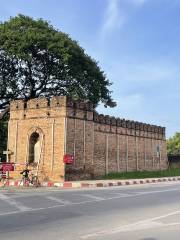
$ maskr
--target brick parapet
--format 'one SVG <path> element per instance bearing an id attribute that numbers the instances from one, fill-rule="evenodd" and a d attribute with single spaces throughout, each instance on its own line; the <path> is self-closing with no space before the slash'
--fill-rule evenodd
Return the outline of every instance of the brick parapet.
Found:
<path id="1" fill-rule="evenodd" d="M 49 108 L 59 107 L 66 106 L 66 97 L 64 96 L 55 96 L 50 99 L 43 97 L 31 99 L 27 101 L 23 100 L 15 100 L 10 103 L 10 111 L 25 110 L 32 109 Z"/>
<path id="2" fill-rule="evenodd" d="M 88 102 L 82 102 L 74 101 L 71 99 L 67 99 L 67 106 L 69 109 L 69 117 L 71 117 L 81 119 L 94 121 L 97 125 L 96 130 L 107 132 L 124 134 L 128 135 L 139 136 L 158 139 L 164 139 L 165 141 L 165 128 L 160 126 L 153 125 L 147 124 L 140 122 L 122 119 L 107 115 L 99 114 L 94 110 L 93 104 L 92 104 Z M 126 130 L 119 131 L 119 128 L 122 128 Z"/>
<path id="3" fill-rule="evenodd" d="M 94 112 L 94 121 L 96 124 L 96 130 L 108 132 L 112 132 L 122 134 L 135 136 L 139 136 L 164 140 L 165 140 L 165 128 L 160 126 L 152 125 L 140 122 L 128 120 L 112 117 L 108 115 L 99 114 L 96 112 Z M 116 131 L 114 132 L 115 127 L 116 127 Z"/>
<path id="4" fill-rule="evenodd" d="M 66 97 L 62 96 L 57 96 L 59 97 L 53 97 L 50 99 L 43 97 L 27 100 L 29 101 L 21 100 L 16 100 L 11 102 L 10 105 L 10 119 L 20 120 L 25 119 L 36 118 L 38 115 L 38 118 L 48 118 L 52 117 L 53 118 L 67 115 L 66 114 L 65 108 L 66 110 Z"/>
<path id="5" fill-rule="evenodd" d="M 72 100 L 72 98 L 64 96 L 53 96 L 50 100 L 44 97 L 28 100 L 30 101 L 18 100 L 13 101 L 10 105 L 11 119 L 16 118 L 21 118 L 26 117 L 26 112 L 31 109 L 46 109 L 42 113 L 42 117 L 46 116 L 49 117 L 58 115 L 58 111 L 64 107 L 66 109 L 66 113 L 67 117 L 85 120 L 89 121 L 93 121 L 96 125 L 96 131 L 116 133 L 117 134 L 123 134 L 128 135 L 145 137 L 157 139 L 165 140 L 165 128 L 160 126 L 152 125 L 140 122 L 117 118 L 108 115 L 98 114 L 94 109 L 94 105 L 90 102 L 84 101 Z"/>

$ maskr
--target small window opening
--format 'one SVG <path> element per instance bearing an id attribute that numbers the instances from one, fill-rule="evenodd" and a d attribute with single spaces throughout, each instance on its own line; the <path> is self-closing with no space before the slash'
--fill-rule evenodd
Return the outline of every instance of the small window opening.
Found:
<path id="1" fill-rule="evenodd" d="M 40 154 L 40 137 L 38 133 L 34 132 L 30 137 L 29 144 L 29 161 L 28 159 L 29 164 L 36 163 L 34 162 L 39 162 Z"/>

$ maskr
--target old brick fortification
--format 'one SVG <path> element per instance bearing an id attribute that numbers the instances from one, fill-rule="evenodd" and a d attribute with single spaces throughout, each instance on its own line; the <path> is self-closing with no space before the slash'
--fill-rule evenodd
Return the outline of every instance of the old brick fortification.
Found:
<path id="1" fill-rule="evenodd" d="M 45 98 L 33 99 L 26 102 L 22 100 L 12 101 L 10 108 L 10 114 L 8 144 L 8 148 L 12 153 L 9 160 L 16 163 L 16 171 L 11 175 L 15 178 L 20 178 L 19 171 L 24 168 L 24 164 L 29 162 L 33 170 L 37 172 L 41 180 L 61 181 L 68 180 L 74 180 L 97 177 L 112 172 L 132 171 L 141 170 L 154 170 L 167 168 L 167 159 L 165 133 L 165 128 L 161 127 L 98 114 L 94 109 L 92 104 L 83 102 L 73 101 L 66 97 L 54 97 L 49 101 Z M 63 164 L 63 156 L 66 154 L 72 154 L 75 158 L 74 164 L 70 165 Z"/>

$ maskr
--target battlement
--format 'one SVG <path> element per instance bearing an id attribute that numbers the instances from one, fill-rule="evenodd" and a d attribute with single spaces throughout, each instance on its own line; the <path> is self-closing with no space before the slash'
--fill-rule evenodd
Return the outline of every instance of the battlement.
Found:
<path id="1" fill-rule="evenodd" d="M 43 97 L 27 100 L 29 101 L 21 100 L 15 100 L 10 103 L 10 111 L 24 110 L 31 109 L 35 109 L 51 107 L 63 106 L 66 101 L 66 97 L 59 96 L 57 97 L 53 97 L 49 100 L 48 98 Z"/>
<path id="2" fill-rule="evenodd" d="M 94 105 L 90 102 L 85 102 L 77 100 L 78 101 L 72 100 L 72 98 L 64 96 L 55 96 L 50 99 L 43 97 L 31 99 L 27 101 L 23 100 L 15 100 L 10 103 L 10 110 L 13 111 L 21 110 L 45 108 L 50 107 L 48 108 L 60 107 L 65 106 L 82 110 L 91 111 L 95 110 L 94 109 Z"/>
<path id="3" fill-rule="evenodd" d="M 81 119 L 84 120 L 88 120 L 93 121 L 98 124 L 103 124 L 111 126 L 129 129 L 133 130 L 159 134 L 160 135 L 165 136 L 165 128 L 158 126 L 144 123 L 140 122 L 117 118 L 107 115 L 99 114 L 95 111 L 94 106 L 91 102 L 82 101 L 74 100 L 72 98 L 65 96 L 55 96 L 50 99 L 43 97 L 32 99 L 27 101 L 21 100 L 15 100 L 10 103 L 10 112 L 16 111 L 14 112 L 20 112 L 17 110 L 28 110 L 37 109 L 47 109 L 47 112 L 42 111 L 43 116 L 54 116 L 50 110 L 56 109 L 64 107 L 68 109 L 66 113 L 68 117 Z M 26 117 L 26 114 L 22 115 Z"/>
<path id="4" fill-rule="evenodd" d="M 148 132 L 163 134 L 164 136 L 165 132 L 165 127 L 164 127 L 153 125 L 148 124 L 140 122 L 123 119 L 112 117 L 112 116 L 95 113 L 94 114 L 94 120 L 96 123 L 105 124 L 109 125 L 114 126 L 131 129 L 143 131 Z"/>

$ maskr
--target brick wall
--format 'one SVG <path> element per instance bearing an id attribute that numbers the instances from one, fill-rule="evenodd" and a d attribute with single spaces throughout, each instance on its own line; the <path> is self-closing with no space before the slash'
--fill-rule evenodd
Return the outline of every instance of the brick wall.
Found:
<path id="1" fill-rule="evenodd" d="M 150 170 L 167 169 L 167 155 L 166 151 L 165 128 L 157 126 L 111 117 L 96 113 L 93 108 L 85 103 L 72 102 L 70 99 L 70 103 L 67 102 L 68 107 L 67 114 L 67 120 L 68 124 L 67 131 L 67 153 L 71 154 L 75 156 L 75 165 L 66 166 L 66 179 L 78 179 L 80 174 L 82 178 L 97 177 L 112 172 L 117 172 L 143 170 Z M 159 148 L 161 152 L 157 153 L 157 148 Z"/>
<path id="2" fill-rule="evenodd" d="M 37 132 L 40 137 L 40 145 L 41 151 L 38 167 L 31 167 L 34 171 L 38 172 L 39 177 L 43 180 L 63 181 L 64 177 L 68 180 L 73 180 L 96 177 L 112 172 L 132 171 L 141 170 L 163 169 L 167 168 L 167 159 L 165 133 L 165 128 L 157 126 L 106 116 L 99 114 L 95 111 L 91 103 L 74 101 L 66 97 L 54 97 L 49 101 L 45 98 L 35 99 L 25 102 L 20 100 L 12 102 L 10 108 L 8 147 L 13 153 L 10 157 L 10 161 L 17 163 L 16 170 L 11 176 L 19 178 L 19 173 L 28 161 L 30 137 L 32 133 Z M 76 158 L 74 164 L 64 166 L 63 157 L 65 153 L 73 155 Z"/>

